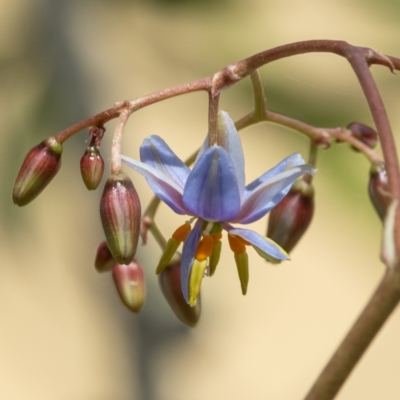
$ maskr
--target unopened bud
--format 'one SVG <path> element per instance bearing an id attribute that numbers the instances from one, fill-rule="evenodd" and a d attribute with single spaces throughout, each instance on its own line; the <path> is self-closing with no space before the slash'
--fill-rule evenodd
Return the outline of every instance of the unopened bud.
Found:
<path id="1" fill-rule="evenodd" d="M 95 190 L 101 182 L 103 176 L 104 168 L 104 161 L 97 147 L 95 146 L 88 146 L 80 161 L 81 176 L 88 190 Z"/>
<path id="2" fill-rule="evenodd" d="M 356 122 L 352 122 L 347 127 L 351 132 L 351 136 L 352 136 L 359 140 L 372 149 L 375 148 L 378 142 L 378 135 L 376 131 L 372 128 L 366 125 Z M 352 146 L 355 151 L 359 151 L 359 150 Z"/>
<path id="3" fill-rule="evenodd" d="M 13 188 L 13 202 L 19 206 L 23 206 L 27 204 L 37 197 L 41 192 L 50 182 L 57 173 L 61 165 L 61 158 L 63 147 L 54 137 L 50 137 L 31 149 L 26 156 L 20 169 Z"/>
<path id="4" fill-rule="evenodd" d="M 108 179 L 105 185 L 101 200 L 100 209 L 101 218 L 107 242 L 110 250 L 115 260 L 121 264 L 129 264 L 135 255 L 139 237 L 141 210 L 139 198 L 131 180 L 122 172 L 117 174 L 112 174 Z"/>
<path id="5" fill-rule="evenodd" d="M 295 183 L 289 192 L 276 207 L 274 207 L 270 213 L 268 224 L 267 235 L 270 238 L 288 252 L 292 250 L 304 234 L 311 222 L 314 210 L 314 189 L 311 183 L 306 182 L 304 179 L 302 179 L 295 182 Z"/>
<path id="6" fill-rule="evenodd" d="M 373 165 L 370 170 L 370 178 L 368 188 L 369 195 L 372 203 L 381 220 L 383 221 L 385 217 L 387 208 L 389 206 L 391 199 L 389 192 L 388 180 L 385 168 L 382 166 L 375 166 Z"/>
<path id="7" fill-rule="evenodd" d="M 121 264 L 115 264 L 112 270 L 113 279 L 118 293 L 122 301 L 127 308 L 136 313 L 138 313 L 143 305 L 145 299 L 146 293 L 145 280 L 142 266 L 134 259 L 129 265 Z"/>
<path id="8" fill-rule="evenodd" d="M 181 286 L 181 258 L 179 253 L 176 254 L 177 259 L 172 261 L 158 276 L 159 285 L 164 296 L 170 307 L 178 319 L 185 324 L 192 327 L 196 325 L 200 318 L 201 312 L 201 299 L 199 293 L 195 306 L 191 307 L 184 298 Z"/>
<path id="9" fill-rule="evenodd" d="M 95 261 L 95 267 L 98 272 L 105 272 L 110 271 L 113 267 L 115 263 L 115 261 L 108 247 L 107 242 L 103 241 L 99 246 L 97 250 Z"/>

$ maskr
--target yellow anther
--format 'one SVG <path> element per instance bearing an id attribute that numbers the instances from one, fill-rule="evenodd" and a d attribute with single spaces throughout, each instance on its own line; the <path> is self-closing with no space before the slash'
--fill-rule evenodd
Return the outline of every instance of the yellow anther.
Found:
<path id="1" fill-rule="evenodd" d="M 158 265 L 156 269 L 156 273 L 157 275 L 161 273 L 169 263 L 174 255 L 179 246 L 181 242 L 174 238 L 170 238 L 167 243 L 166 247 L 162 255 Z"/>
<path id="2" fill-rule="evenodd" d="M 173 234 L 172 237 L 180 242 L 182 242 L 185 240 L 189 233 L 191 229 L 191 227 L 189 223 L 186 223 L 184 224 L 178 228 L 176 230 Z"/>
<path id="3" fill-rule="evenodd" d="M 221 251 L 222 246 L 222 242 L 218 239 L 214 244 L 213 248 L 212 253 L 209 259 L 209 272 L 210 276 L 214 276 L 213 275 L 219 262 Z"/>
<path id="4" fill-rule="evenodd" d="M 244 252 L 240 253 L 235 253 L 234 255 L 237 268 L 240 281 L 241 284 L 242 294 L 245 295 L 247 291 L 247 288 L 249 279 L 249 275 L 248 258 L 247 252 Z"/>
<path id="5" fill-rule="evenodd" d="M 203 237 L 199 244 L 198 245 L 196 252 L 195 259 L 199 261 L 203 261 L 207 259 L 211 254 L 213 249 L 214 241 L 212 236 L 205 232 Z"/>
<path id="6" fill-rule="evenodd" d="M 233 236 L 235 235 L 228 234 L 228 239 L 231 250 L 236 254 L 238 254 L 242 253 L 246 251 L 245 245 L 249 243 L 243 239 L 238 236 Z"/>
<path id="7" fill-rule="evenodd" d="M 196 305 L 196 301 L 200 290 L 201 284 L 207 265 L 207 260 L 199 261 L 195 259 L 192 268 L 190 275 L 189 284 L 189 304 L 192 308 Z"/>

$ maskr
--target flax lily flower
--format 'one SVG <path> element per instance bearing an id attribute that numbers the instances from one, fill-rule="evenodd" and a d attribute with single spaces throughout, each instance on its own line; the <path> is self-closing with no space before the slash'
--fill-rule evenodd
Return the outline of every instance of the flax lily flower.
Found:
<path id="1" fill-rule="evenodd" d="M 226 112 L 221 111 L 219 115 L 218 130 L 222 145 L 210 145 L 208 136 L 200 151 L 192 170 L 183 163 L 159 136 L 151 136 L 145 139 L 140 149 L 141 162 L 122 156 L 123 162 L 144 176 L 154 193 L 176 213 L 182 215 L 188 215 L 191 219 L 176 230 L 171 239 L 157 269 L 158 274 L 167 265 L 180 243 L 184 242 L 182 253 L 181 270 L 181 282 L 183 295 L 190 305 L 195 305 L 202 278 L 207 268 L 213 273 L 219 258 L 221 231 L 227 231 L 230 247 L 234 253 L 242 288 L 242 293 L 246 294 L 248 277 L 248 264 L 246 246 L 251 245 L 259 255 L 269 261 L 276 263 L 289 259 L 288 254 L 276 243 L 252 230 L 235 227 L 231 224 L 248 224 L 260 219 L 282 200 L 298 177 L 306 173 L 314 173 L 313 167 L 305 164 L 300 154 L 293 154 L 249 184 L 245 187 L 244 156 L 239 136 L 232 120 Z M 192 229 L 191 225 L 196 220 Z"/>

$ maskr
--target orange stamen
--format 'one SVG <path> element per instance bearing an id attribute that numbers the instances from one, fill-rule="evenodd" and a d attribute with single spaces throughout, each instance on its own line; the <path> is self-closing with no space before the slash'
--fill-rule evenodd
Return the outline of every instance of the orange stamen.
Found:
<path id="1" fill-rule="evenodd" d="M 186 238 L 191 230 L 191 227 L 189 223 L 186 223 L 184 224 L 178 228 L 176 230 L 173 234 L 172 237 L 180 242 L 183 242 Z"/>
<path id="2" fill-rule="evenodd" d="M 246 250 L 245 246 L 249 243 L 240 237 L 238 236 L 234 236 L 230 234 L 228 234 L 228 239 L 231 250 L 236 254 L 239 254 L 245 252 Z"/>
<path id="3" fill-rule="evenodd" d="M 195 256 L 196 260 L 200 261 L 200 262 L 205 260 L 211 255 L 214 243 L 213 237 L 206 233 L 205 233 L 202 239 L 198 245 Z"/>
<path id="4" fill-rule="evenodd" d="M 212 236 L 214 243 L 218 242 L 222 237 L 222 233 L 217 233 L 219 234 L 212 235 Z"/>

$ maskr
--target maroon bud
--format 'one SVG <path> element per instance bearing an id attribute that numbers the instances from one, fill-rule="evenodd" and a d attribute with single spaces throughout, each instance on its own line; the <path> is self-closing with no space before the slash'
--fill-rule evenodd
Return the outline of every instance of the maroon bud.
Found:
<path id="1" fill-rule="evenodd" d="M 105 272 L 110 271 L 113 267 L 115 263 L 115 261 L 109 249 L 106 240 L 99 245 L 99 246 L 97 250 L 95 261 L 95 267 L 98 272 Z"/>
<path id="2" fill-rule="evenodd" d="M 88 146 L 80 161 L 80 166 L 82 178 L 88 190 L 95 190 L 101 182 L 103 176 L 104 168 L 104 161 L 100 154 L 98 148 L 94 146 Z"/>
<path id="3" fill-rule="evenodd" d="M 144 273 L 141 265 L 134 259 L 129 265 L 115 263 L 112 272 L 113 279 L 118 293 L 122 301 L 127 308 L 136 313 L 140 311 L 145 299 L 146 291 Z"/>
<path id="4" fill-rule="evenodd" d="M 128 264 L 132 261 L 135 254 L 138 242 L 140 227 L 141 208 L 139 198 L 131 180 L 122 172 L 117 174 L 112 174 L 108 179 L 105 185 L 101 200 L 100 209 L 101 218 L 108 246 L 115 260 L 121 264 Z"/>
<path id="5" fill-rule="evenodd" d="M 192 327 L 196 325 L 200 318 L 201 312 L 201 298 L 200 294 L 198 295 L 196 305 L 192 307 L 184 299 L 181 287 L 181 256 L 179 253 L 175 253 L 172 261 L 158 276 L 159 285 L 164 296 L 170 307 L 178 319 L 185 324 Z M 179 255 L 179 258 L 174 258 Z"/>
<path id="6" fill-rule="evenodd" d="M 372 128 L 366 125 L 356 122 L 348 124 L 347 129 L 351 131 L 351 136 L 352 136 L 359 140 L 372 149 L 375 148 L 378 142 L 378 135 L 376 131 Z M 352 146 L 355 151 L 359 151 L 359 150 Z"/>
<path id="7" fill-rule="evenodd" d="M 26 156 L 20 169 L 13 188 L 13 202 L 19 206 L 23 206 L 27 204 L 37 197 L 41 192 L 50 182 L 57 173 L 61 165 L 61 158 L 63 147 L 54 137 L 50 137 L 31 149 Z"/>
<path id="8" fill-rule="evenodd" d="M 292 250 L 304 234 L 311 222 L 314 210 L 314 189 L 311 183 L 306 182 L 304 178 L 295 182 L 293 186 L 289 192 L 277 206 L 273 208 L 270 214 L 268 223 L 267 236 L 273 240 L 289 253 Z"/>
<path id="9" fill-rule="evenodd" d="M 368 188 L 369 195 L 373 205 L 381 220 L 383 221 L 386 213 L 387 207 L 389 206 L 391 198 L 389 193 L 389 189 L 387 176 L 386 171 L 383 165 L 378 166 L 372 165 L 370 171 L 370 178 Z"/>

